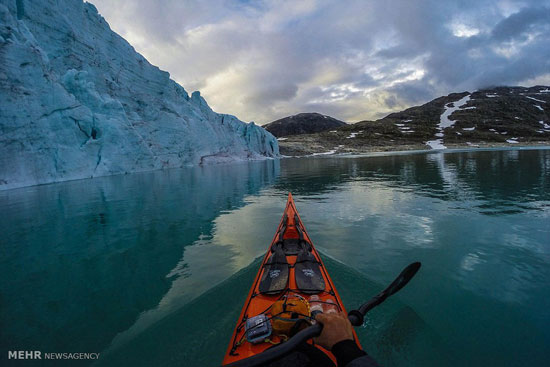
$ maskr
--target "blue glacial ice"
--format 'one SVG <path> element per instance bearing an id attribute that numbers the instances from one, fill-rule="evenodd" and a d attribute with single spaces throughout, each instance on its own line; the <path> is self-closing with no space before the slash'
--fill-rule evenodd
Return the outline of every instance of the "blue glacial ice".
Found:
<path id="1" fill-rule="evenodd" d="M 0 3 L 0 190 L 67 180 L 226 161 L 279 157 L 277 140 L 267 131 L 253 123 L 245 123 L 233 116 L 214 112 L 197 91 L 190 95 L 165 72 L 152 65 L 127 42 L 112 30 L 93 5 L 77 0 L 50 0 L 36 1 L 12 0 Z"/>

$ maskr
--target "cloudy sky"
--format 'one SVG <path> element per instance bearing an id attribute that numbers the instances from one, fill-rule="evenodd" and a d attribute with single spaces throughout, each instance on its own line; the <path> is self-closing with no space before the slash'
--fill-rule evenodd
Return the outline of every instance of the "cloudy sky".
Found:
<path id="1" fill-rule="evenodd" d="M 431 1 L 409 0 L 303 0 L 286 1 L 264 0 L 196 0 L 91 0 L 115 31 L 125 38 L 153 64 L 166 71 L 189 92 L 199 89 L 214 111 L 233 114 L 243 120 L 263 124 L 279 118 L 301 112 L 319 112 L 350 122 L 383 117 L 388 113 L 426 102 L 441 95 L 496 85 L 550 85 L 550 0 L 493 0 Z"/>

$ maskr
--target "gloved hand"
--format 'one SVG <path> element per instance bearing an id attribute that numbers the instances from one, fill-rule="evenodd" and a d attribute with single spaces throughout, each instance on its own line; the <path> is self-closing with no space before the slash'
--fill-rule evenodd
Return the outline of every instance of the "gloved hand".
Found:
<path id="1" fill-rule="evenodd" d="M 320 313 L 316 315 L 316 320 L 324 325 L 321 335 L 314 339 L 315 343 L 329 350 L 337 343 L 344 340 L 353 340 L 353 328 L 346 314 L 344 312 L 327 314 Z"/>

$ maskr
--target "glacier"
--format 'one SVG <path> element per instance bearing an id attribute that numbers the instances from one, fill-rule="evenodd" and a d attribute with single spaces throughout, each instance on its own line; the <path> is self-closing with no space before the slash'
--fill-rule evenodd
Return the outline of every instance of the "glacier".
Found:
<path id="1" fill-rule="evenodd" d="M 3 0 L 0 4 L 0 190 L 61 181 L 218 162 L 279 157 L 277 138 L 253 122 L 245 123 L 231 115 L 215 113 L 197 90 L 190 95 L 164 71 L 152 65 L 126 41 L 112 30 L 94 6 L 81 0 Z"/>

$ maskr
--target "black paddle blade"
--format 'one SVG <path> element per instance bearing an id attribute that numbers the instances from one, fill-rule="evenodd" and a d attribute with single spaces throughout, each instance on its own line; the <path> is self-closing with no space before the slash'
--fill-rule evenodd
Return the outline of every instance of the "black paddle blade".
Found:
<path id="1" fill-rule="evenodd" d="M 391 284 L 382 292 L 387 294 L 387 296 L 391 296 L 403 288 L 415 275 L 421 267 L 421 262 L 414 262 L 407 266 Z"/>
<path id="2" fill-rule="evenodd" d="M 414 276 L 417 273 L 421 266 L 421 262 L 414 262 L 406 267 L 390 285 L 384 290 L 365 303 L 357 310 L 350 311 L 349 316 L 354 320 L 351 320 L 353 325 L 357 326 L 363 324 L 363 317 L 366 313 L 386 300 L 390 296 L 402 289 Z"/>
<path id="3" fill-rule="evenodd" d="M 294 268 L 296 285 L 301 292 L 308 294 L 314 294 L 319 293 L 325 290 L 325 282 L 320 268 L 320 264 L 316 259 L 314 255 L 303 248 L 302 251 L 298 254 Z"/>
<path id="4" fill-rule="evenodd" d="M 281 246 L 276 246 L 273 253 L 268 260 L 265 265 L 264 271 L 261 278 L 259 286 L 259 292 L 263 294 L 276 294 L 281 292 L 287 288 L 289 277 L 289 266 Z"/>

